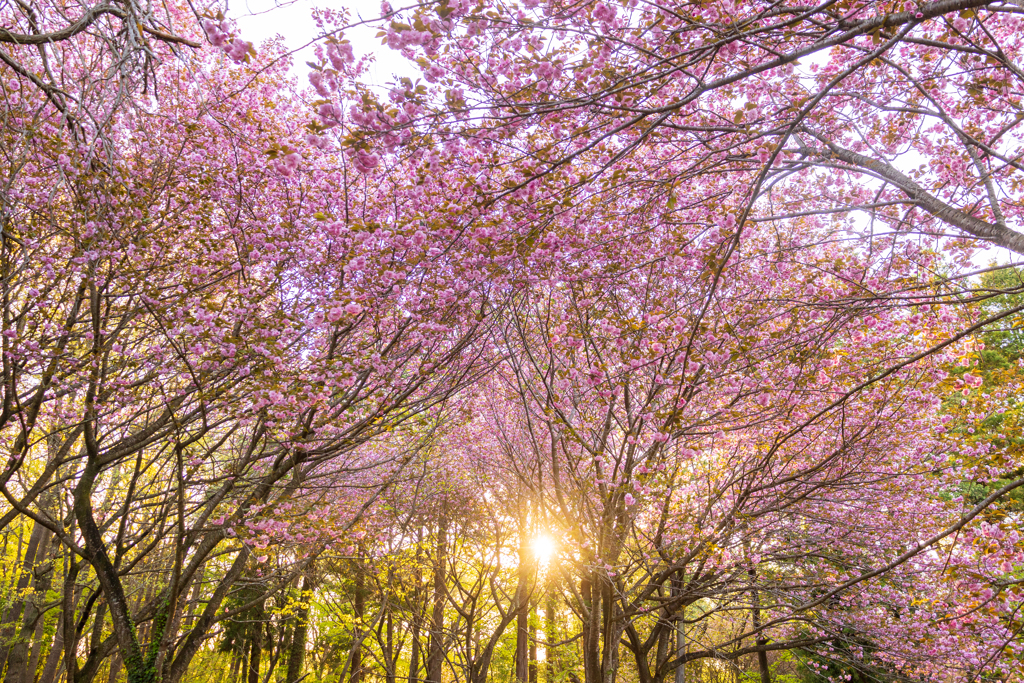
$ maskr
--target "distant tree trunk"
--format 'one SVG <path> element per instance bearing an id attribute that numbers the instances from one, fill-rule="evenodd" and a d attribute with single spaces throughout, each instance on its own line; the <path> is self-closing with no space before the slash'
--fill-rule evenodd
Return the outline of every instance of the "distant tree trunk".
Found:
<path id="1" fill-rule="evenodd" d="M 408 675 L 409 683 L 419 683 L 418 675 L 420 663 L 420 615 L 416 613 L 413 617 L 413 623 L 411 635 L 411 650 Z"/>
<path id="2" fill-rule="evenodd" d="M 362 683 L 362 646 L 365 611 L 364 578 L 360 562 L 356 560 L 354 570 L 355 574 L 354 581 L 354 598 L 353 602 L 355 622 L 354 639 L 354 648 L 352 655 L 350 678 L 350 683 Z"/>
<path id="3" fill-rule="evenodd" d="M 395 670 L 397 655 L 394 651 L 394 621 L 392 612 L 389 606 L 386 616 L 384 652 L 385 676 L 385 683 L 396 683 L 396 679 Z"/>
<path id="4" fill-rule="evenodd" d="M 45 614 L 41 614 L 36 623 L 32 638 L 31 652 L 28 665 L 22 683 L 34 683 L 39 666 L 44 644 L 44 636 Z"/>
<path id="5" fill-rule="evenodd" d="M 92 628 L 90 634 L 89 649 L 96 648 L 100 642 L 102 637 L 104 623 L 106 618 L 107 608 L 106 601 L 101 597 L 97 600 L 97 604 L 94 609 L 94 614 Z"/>
<path id="6" fill-rule="evenodd" d="M 24 631 L 23 610 L 31 611 L 30 605 L 35 603 L 34 598 L 20 599 L 16 597 L 3 619 L 3 626 L 0 630 L 0 643 L 13 643 L 4 650 L 4 662 L 0 662 L 0 671 L 7 663 L 7 672 L 3 683 L 20 683 L 21 675 L 27 664 L 27 653 L 28 643 L 24 636 L 31 636 L 32 626 L 25 635 Z M 49 529 L 35 522 L 27 545 L 21 558 L 20 572 L 15 589 L 15 596 L 24 595 L 33 577 L 37 553 L 42 556 L 49 540 Z"/>
<path id="7" fill-rule="evenodd" d="M 305 663 L 305 654 L 308 626 L 309 603 L 313 592 L 313 577 L 314 567 L 312 563 L 303 574 L 298 608 L 296 612 L 295 621 L 288 657 L 287 675 L 286 679 L 287 683 L 295 683 L 302 675 Z"/>
<path id="8" fill-rule="evenodd" d="M 763 647 L 769 642 L 761 630 L 762 622 L 760 595 L 757 586 L 757 575 L 756 568 L 752 562 L 747 572 L 751 583 L 751 608 L 752 624 L 755 635 L 755 642 L 758 647 Z M 771 683 L 770 674 L 766 651 L 762 650 L 756 652 L 761 683 Z M 744 540 L 744 547 L 746 554 L 750 555 L 749 541 Z"/>
<path id="9" fill-rule="evenodd" d="M 182 629 L 187 630 L 191 628 L 195 622 L 196 614 L 199 605 L 206 568 L 206 563 L 199 567 L 192 581 L 192 585 L 191 594 L 188 600 L 188 604 L 184 612 L 182 623 Z"/>
<path id="10" fill-rule="evenodd" d="M 685 606 L 681 604 L 677 607 L 675 626 L 675 656 L 681 658 L 685 656 L 686 652 L 685 615 Z M 675 670 L 675 683 L 685 683 L 686 679 L 686 663 L 681 661 Z M 672 589 L 673 597 L 679 597 L 682 592 L 682 579 L 673 579 L 672 584 Z"/>
<path id="11" fill-rule="evenodd" d="M 442 669 L 445 657 L 444 646 L 444 608 L 446 593 L 446 560 L 448 521 L 446 512 L 442 512 L 437 533 L 433 589 L 433 604 L 427 663 L 427 680 L 431 683 L 442 683 Z"/>
<path id="12" fill-rule="evenodd" d="M 61 660 L 64 649 L 64 611 L 59 609 L 54 638 L 46 658 L 43 669 L 37 683 L 54 683 Z"/>
<path id="13" fill-rule="evenodd" d="M 611 581 L 605 576 L 600 576 L 600 588 L 602 603 L 602 632 L 603 648 L 601 664 L 602 683 L 615 683 L 619 667 L 620 655 L 620 642 L 623 629 L 621 621 L 618 617 L 616 603 L 613 598 Z"/>
<path id="14" fill-rule="evenodd" d="M 584 574 L 580 581 L 580 590 L 585 609 L 583 616 L 582 641 L 585 683 L 602 683 L 600 649 L 601 625 L 601 593 L 598 582 L 595 578 L 596 572 L 592 571 Z"/>
<path id="15" fill-rule="evenodd" d="M 753 627 L 757 635 L 755 642 L 758 647 L 762 647 L 767 645 L 768 641 L 760 630 L 762 624 L 761 615 L 759 594 L 756 588 L 753 588 L 753 598 L 752 615 Z M 770 671 L 766 651 L 762 650 L 757 652 L 757 659 L 761 683 L 771 683 Z"/>
<path id="16" fill-rule="evenodd" d="M 260 683 L 259 677 L 263 647 L 263 639 L 264 625 L 263 621 L 264 613 L 264 603 L 261 601 L 258 606 L 256 614 L 254 618 L 256 623 L 252 630 L 251 647 L 248 670 L 248 676 L 247 683 Z"/>
<path id="17" fill-rule="evenodd" d="M 526 683 L 530 680 L 529 663 L 529 590 L 529 569 L 530 561 L 527 534 L 527 526 L 528 522 L 524 505 L 520 512 L 518 562 L 518 579 L 515 599 L 517 612 L 516 623 L 515 675 L 517 683 Z"/>
<path id="18" fill-rule="evenodd" d="M 537 641 L 536 636 L 537 612 L 537 602 L 535 599 L 530 601 L 530 610 L 528 624 L 529 631 L 528 635 L 529 643 L 529 661 L 528 665 L 529 683 L 538 683 Z"/>
<path id="19" fill-rule="evenodd" d="M 36 561 L 33 570 L 33 585 L 32 596 L 25 600 L 24 613 L 18 638 L 8 656 L 8 669 L 4 683 L 34 683 L 40 655 L 44 615 L 42 607 L 50 587 L 53 573 L 53 557 L 59 546 L 59 542 L 48 529 L 44 528 L 43 538 L 36 550 Z"/>
<path id="20" fill-rule="evenodd" d="M 242 668 L 242 663 L 246 656 L 247 647 L 243 646 L 242 650 L 234 650 L 232 653 L 229 678 L 230 683 L 238 683 L 238 679 Z"/>
<path id="21" fill-rule="evenodd" d="M 420 651 L 420 627 L 422 612 L 420 600 L 422 596 L 422 577 L 420 569 L 422 560 L 423 526 L 418 524 L 417 539 L 415 581 L 411 639 L 411 651 L 409 664 L 408 679 L 409 683 L 419 683 Z"/>
<path id="22" fill-rule="evenodd" d="M 545 595 L 545 620 L 544 629 L 545 651 L 545 683 L 553 683 L 559 671 L 556 649 L 554 645 L 557 641 L 557 619 L 556 614 L 557 606 L 554 586 L 548 585 Z"/>

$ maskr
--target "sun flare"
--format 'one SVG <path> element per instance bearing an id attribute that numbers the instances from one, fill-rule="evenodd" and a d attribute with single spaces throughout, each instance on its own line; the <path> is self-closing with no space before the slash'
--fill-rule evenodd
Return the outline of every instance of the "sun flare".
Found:
<path id="1" fill-rule="evenodd" d="M 532 543 L 533 554 L 539 565 L 547 565 L 557 552 L 557 545 L 554 539 L 550 536 L 546 534 L 539 534 L 533 538 Z"/>

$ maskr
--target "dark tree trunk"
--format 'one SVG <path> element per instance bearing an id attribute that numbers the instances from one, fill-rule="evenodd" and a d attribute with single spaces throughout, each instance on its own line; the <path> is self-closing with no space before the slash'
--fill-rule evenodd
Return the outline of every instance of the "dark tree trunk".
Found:
<path id="1" fill-rule="evenodd" d="M 423 527 L 419 525 L 417 531 L 417 540 L 415 580 L 411 638 L 411 649 L 408 676 L 409 683 L 419 683 L 420 653 L 420 627 L 422 614 L 421 601 L 423 594 L 421 589 L 422 585 L 422 576 L 420 570 L 422 559 Z"/>
<path id="2" fill-rule="evenodd" d="M 685 612 L 685 605 L 681 604 L 676 608 L 675 631 L 675 657 L 680 658 L 684 657 L 686 653 Z M 674 679 L 675 683 L 685 683 L 686 679 L 686 666 L 685 662 L 680 662 L 675 671 Z M 682 579 L 674 579 L 672 582 L 672 591 L 673 597 L 680 598 L 682 591 Z"/>
<path id="3" fill-rule="evenodd" d="M 313 576 L 314 568 L 311 564 L 307 569 L 302 578 L 299 603 L 296 613 L 288 660 L 286 683 L 295 683 L 302 675 L 305 663 L 305 654 L 308 626 L 309 602 L 312 596 L 313 588 Z"/>
<path id="4" fill-rule="evenodd" d="M 239 674 L 241 673 L 242 663 L 246 658 L 247 647 L 243 646 L 242 650 L 235 650 L 232 656 L 229 680 L 232 683 L 238 683 Z"/>
<path id="5" fill-rule="evenodd" d="M 64 649 L 64 615 L 63 610 L 59 610 L 54 639 L 48 652 L 38 683 L 54 683 L 61 660 Z"/>
<path id="6" fill-rule="evenodd" d="M 21 683 L 33 683 L 38 669 L 43 646 L 43 634 L 46 615 L 41 608 L 50 589 L 54 573 L 54 558 L 59 549 L 59 539 L 51 535 L 51 541 L 45 564 L 41 567 L 34 590 L 35 599 L 31 606 L 33 613 L 32 619 L 26 614 L 26 626 L 31 620 L 31 650 Z"/>
<path id="7" fill-rule="evenodd" d="M 49 590 L 53 574 L 53 556 L 59 546 L 59 542 L 48 529 L 44 528 L 42 539 L 36 550 L 36 561 L 33 570 L 33 594 L 25 601 L 23 618 L 17 640 L 11 648 L 8 658 L 8 669 L 4 683 L 33 683 L 38 665 L 40 655 L 43 624 L 45 615 L 42 610 L 46 595 Z"/>
<path id="8" fill-rule="evenodd" d="M 520 510 L 518 561 L 518 578 L 515 598 L 517 611 L 516 622 L 515 675 L 517 683 L 528 683 L 529 679 L 529 597 L 529 568 L 530 562 L 527 535 L 527 526 L 528 520 L 524 510 Z"/>
<path id="9" fill-rule="evenodd" d="M 557 641 L 557 619 L 556 615 L 557 605 L 554 586 L 548 585 L 545 596 L 545 620 L 544 629 L 545 651 L 545 683 L 552 683 L 559 673 L 558 656 L 554 645 Z"/>
<path id="10" fill-rule="evenodd" d="M 259 677 L 263 647 L 264 624 L 263 621 L 263 605 L 262 601 L 259 605 L 252 630 L 251 647 L 249 662 L 247 683 L 260 683 Z"/>
<path id="11" fill-rule="evenodd" d="M 350 683 L 362 683 L 362 642 L 363 638 L 365 610 L 364 577 L 358 559 L 354 568 L 355 574 L 353 603 L 355 620 L 354 647 L 352 654 L 350 677 Z"/>
<path id="12" fill-rule="evenodd" d="M 0 631 L 0 643 L 13 643 L 10 647 L 5 649 L 4 658 L 7 664 L 7 672 L 3 683 L 20 683 L 20 679 L 27 662 L 27 650 L 28 644 L 25 636 L 31 634 L 32 626 L 28 630 L 28 634 L 24 633 L 23 610 L 31 613 L 30 603 L 34 603 L 34 599 L 21 600 L 17 598 L 4 616 L 3 627 Z M 49 529 L 35 522 L 21 561 L 20 573 L 15 588 L 16 595 L 25 594 L 34 574 L 37 551 L 40 556 L 44 555 L 49 539 Z M 0 662 L 0 671 L 4 663 Z"/>
<path id="13" fill-rule="evenodd" d="M 433 588 L 433 604 L 427 663 L 427 679 L 429 683 L 442 683 L 442 669 L 445 657 L 444 644 L 444 608 L 446 593 L 446 557 L 448 522 L 446 513 L 442 513 L 437 536 Z"/>
<path id="14" fill-rule="evenodd" d="M 600 647 L 602 615 L 601 601 L 601 591 L 594 578 L 594 571 L 581 577 L 580 589 L 585 609 L 583 617 L 582 641 L 585 683 L 602 683 Z"/>
<path id="15" fill-rule="evenodd" d="M 622 631 L 622 627 L 616 613 L 616 604 L 613 598 L 611 581 L 605 576 L 601 576 L 600 580 L 602 603 L 602 632 L 603 648 L 601 664 L 602 683 L 615 683 L 619 666 L 620 652 L 620 643 Z"/>
<path id="16" fill-rule="evenodd" d="M 408 675 L 409 683 L 419 683 L 420 651 L 420 615 L 415 613 L 411 635 L 411 650 Z"/>
<path id="17" fill-rule="evenodd" d="M 122 662 L 119 654 L 115 652 L 111 658 L 110 670 L 109 668 L 107 683 L 116 683 L 117 680 L 120 673 Z"/>

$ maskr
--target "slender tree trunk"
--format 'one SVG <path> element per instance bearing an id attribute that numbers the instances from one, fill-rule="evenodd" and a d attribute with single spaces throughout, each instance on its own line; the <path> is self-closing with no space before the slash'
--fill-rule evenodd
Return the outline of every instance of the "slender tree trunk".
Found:
<path id="1" fill-rule="evenodd" d="M 529 683 L 538 683 L 538 669 L 537 650 L 536 627 L 538 618 L 537 611 L 537 603 L 535 599 L 530 601 L 530 610 L 528 622 L 529 652 L 528 672 L 529 678 Z"/>
<path id="2" fill-rule="evenodd" d="M 32 637 L 32 643 L 29 661 L 22 683 L 34 683 L 39 666 L 44 644 L 45 612 L 36 621 L 36 625 Z"/>
<path id="3" fill-rule="evenodd" d="M 362 644 L 365 612 L 364 577 L 358 560 L 354 569 L 355 573 L 355 581 L 353 601 L 355 622 L 355 628 L 354 639 L 356 644 L 352 656 L 350 678 L 350 683 L 361 683 L 363 678 L 362 663 Z"/>
<path id="4" fill-rule="evenodd" d="M 192 586 L 191 593 L 182 623 L 183 630 L 190 629 L 194 623 L 201 595 L 203 582 L 206 569 L 206 564 L 202 564 L 198 569 L 192 581 Z"/>
<path id="5" fill-rule="evenodd" d="M 762 624 L 759 593 L 757 589 L 753 587 L 752 592 L 752 617 L 753 627 L 757 635 L 755 641 L 756 645 L 760 647 L 767 645 L 768 641 L 760 630 Z M 761 683 L 771 683 L 770 671 L 766 651 L 762 650 L 757 652 L 757 659 Z"/>
<path id="6" fill-rule="evenodd" d="M 77 683 L 78 663 L 77 659 L 78 643 L 78 637 L 75 620 L 80 595 L 80 591 L 76 590 L 77 578 L 83 562 L 76 562 L 72 561 L 65 582 L 62 603 L 62 610 L 65 617 L 62 624 L 63 632 L 64 668 L 66 675 L 67 683 Z"/>
<path id="7" fill-rule="evenodd" d="M 591 572 L 581 577 L 581 596 L 584 601 L 586 610 L 583 616 L 583 634 L 582 643 L 584 666 L 585 683 L 600 683 L 603 679 L 601 671 L 600 643 L 601 631 L 601 592 L 595 577 L 596 572 Z"/>
<path id="8" fill-rule="evenodd" d="M 116 683 L 120 674 L 122 663 L 119 653 L 115 652 L 112 656 L 108 676 L 107 683 Z"/>
<path id="9" fill-rule="evenodd" d="M 59 609 L 54 638 L 46 658 L 43 669 L 37 683 L 55 683 L 58 670 L 64 649 L 64 611 Z"/>
<path id="10" fill-rule="evenodd" d="M 677 607 L 675 625 L 675 656 L 680 659 L 686 655 L 685 610 L 685 606 L 681 604 Z M 686 679 L 686 663 L 681 661 L 675 670 L 675 683 L 685 683 Z M 680 598 L 682 591 L 682 579 L 673 579 L 672 584 L 672 589 L 673 597 Z"/>
<path id="11" fill-rule="evenodd" d="M 287 623 L 283 628 L 283 634 L 280 643 L 280 650 L 285 659 L 285 670 L 283 674 L 279 671 L 275 676 L 276 683 L 287 683 L 287 667 L 290 661 L 292 646 L 292 641 L 294 637 L 295 618 L 294 616 L 289 619 Z"/>
<path id="12" fill-rule="evenodd" d="M 420 651 L 420 615 L 416 613 L 413 617 L 413 622 L 411 636 L 411 652 L 410 656 L 408 677 L 409 683 L 419 683 Z"/>
<path id="13" fill-rule="evenodd" d="M 751 584 L 751 608 L 752 624 L 755 635 L 755 642 L 758 647 L 767 646 L 767 639 L 761 629 L 762 624 L 760 594 L 757 585 L 757 575 L 756 568 L 752 562 L 747 569 Z M 770 673 L 766 651 L 760 650 L 757 654 L 758 665 L 761 683 L 771 683 Z M 744 540 L 744 547 L 746 554 L 750 555 L 749 541 Z"/>
<path id="14" fill-rule="evenodd" d="M 237 650 L 233 651 L 232 656 L 229 679 L 230 683 L 237 683 L 242 666 L 242 662 L 246 656 L 247 647 L 243 646 L 241 651 Z"/>
<path id="15" fill-rule="evenodd" d="M 616 618 L 616 604 L 613 598 L 611 581 L 605 576 L 601 576 L 600 590 L 602 597 L 602 630 L 603 650 L 601 664 L 601 670 L 603 683 L 616 683 L 620 659 L 620 643 L 622 632 L 622 628 L 620 620 Z"/>
<path id="16" fill-rule="evenodd" d="M 423 596 L 422 588 L 422 577 L 420 569 L 422 561 L 423 527 L 418 524 L 417 535 L 416 566 L 415 575 L 414 604 L 412 620 L 411 639 L 411 649 L 408 676 L 409 683 L 419 683 L 420 653 L 420 627 L 423 610 L 420 602 Z"/>
<path id="17" fill-rule="evenodd" d="M 31 635 L 32 626 L 25 634 L 23 615 L 23 609 L 27 618 L 32 610 L 30 604 L 35 602 L 34 597 L 22 600 L 16 597 L 12 605 L 5 615 L 3 627 L 0 631 L 0 643 L 13 643 L 4 651 L 4 659 L 7 664 L 7 672 L 3 683 L 20 683 L 21 675 L 26 665 L 28 644 L 24 636 Z M 33 577 L 37 552 L 41 557 L 48 545 L 49 529 L 35 522 L 22 558 L 20 571 L 15 590 L 16 596 L 24 595 Z M 0 671 L 4 663 L 0 662 Z"/>
<path id="18" fill-rule="evenodd" d="M 442 683 L 442 669 L 445 657 L 444 646 L 444 606 L 446 594 L 446 560 L 448 521 L 446 512 L 442 512 L 437 534 L 433 587 L 434 593 L 431 625 L 427 663 L 427 682 L 432 683 Z"/>
<path id="19" fill-rule="evenodd" d="M 33 586 L 32 595 L 25 601 L 23 618 L 17 641 L 11 648 L 8 658 L 8 669 L 4 683 L 33 683 L 39 660 L 44 616 L 42 607 L 51 583 L 53 572 L 53 556 L 59 546 L 59 542 L 48 529 L 44 528 L 43 538 L 36 550 L 37 560 L 33 569 Z"/>
<path id="20" fill-rule="evenodd" d="M 386 617 L 385 648 L 384 658 L 385 668 L 385 683 L 396 683 L 395 674 L 396 655 L 394 653 L 394 622 L 393 615 L 389 607 Z"/>
<path id="21" fill-rule="evenodd" d="M 516 622 L 515 675 L 517 683 L 526 683 L 530 680 L 529 663 L 530 656 L 529 645 L 529 580 L 530 562 L 527 532 L 528 519 L 525 510 L 525 505 L 521 505 L 519 531 L 518 566 L 517 571 L 518 577 L 516 595 L 516 607 L 517 611 Z"/>
<path id="22" fill-rule="evenodd" d="M 552 683 L 559 673 L 558 656 L 554 645 L 557 641 L 557 605 L 554 586 L 548 585 L 545 596 L 545 624 L 544 629 L 545 651 L 545 683 Z"/>
<path id="23" fill-rule="evenodd" d="M 313 593 L 313 577 L 314 567 L 312 563 L 303 574 L 299 605 L 296 614 L 290 649 L 288 657 L 287 676 L 287 683 L 295 683 L 302 675 L 305 663 L 305 655 L 308 626 L 309 603 Z"/>
<path id="24" fill-rule="evenodd" d="M 263 637 L 264 627 L 263 618 L 264 614 L 263 605 L 261 601 L 255 618 L 256 622 L 253 628 L 253 634 L 251 640 L 251 647 L 248 671 L 248 676 L 247 683 L 260 683 L 259 677 L 263 647 Z"/>
<path id="25" fill-rule="evenodd" d="M 93 622 L 90 634 L 89 645 L 90 650 L 97 647 L 101 641 L 102 637 L 104 623 L 106 618 L 107 607 L 106 602 L 101 596 L 98 600 L 94 610 Z"/>

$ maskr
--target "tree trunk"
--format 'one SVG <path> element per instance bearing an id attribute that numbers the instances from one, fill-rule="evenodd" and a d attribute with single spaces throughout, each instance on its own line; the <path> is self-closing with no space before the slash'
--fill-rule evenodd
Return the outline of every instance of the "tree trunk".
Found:
<path id="1" fill-rule="evenodd" d="M 107 683 L 116 683 L 121 669 L 121 659 L 119 653 L 115 652 L 111 658 L 110 670 L 109 668 Z"/>
<path id="2" fill-rule="evenodd" d="M 516 623 L 515 674 L 517 683 L 529 683 L 529 598 L 529 569 L 530 562 L 527 535 L 527 526 L 528 520 L 523 510 L 520 514 L 518 560 L 518 579 L 515 599 L 517 612 Z"/>
<path id="3" fill-rule="evenodd" d="M 528 671 L 529 679 L 529 683 L 538 683 L 537 638 L 536 640 L 537 607 L 536 600 L 531 600 L 528 622 L 529 654 Z"/>
<path id="4" fill-rule="evenodd" d="M 7 665 L 7 672 L 3 683 L 19 683 L 27 662 L 28 643 L 26 637 L 30 636 L 34 625 L 34 617 L 27 631 L 24 627 L 25 620 L 38 614 L 38 609 L 32 609 L 38 595 L 23 600 L 16 598 L 4 618 L 3 628 L 0 632 L 0 642 L 12 643 L 4 654 Z M 49 529 L 35 522 L 22 559 L 20 571 L 15 590 L 15 596 L 24 595 L 33 577 L 37 553 L 42 556 L 48 546 Z M 25 610 L 25 619 L 21 619 Z M 1 671 L 4 663 L 0 663 Z"/>
<path id="5" fill-rule="evenodd" d="M 585 609 L 583 616 L 582 642 L 584 666 L 585 683 L 601 683 L 603 679 L 601 671 L 600 645 L 601 629 L 601 592 L 595 580 L 595 571 L 581 577 L 580 590 Z"/>
<path id="6" fill-rule="evenodd" d="M 752 623 L 755 636 L 755 642 L 758 647 L 767 646 L 767 639 L 761 629 L 762 624 L 760 596 L 756 583 L 757 579 L 756 567 L 750 563 L 748 573 L 751 584 L 751 607 Z M 771 683 L 771 680 L 766 651 L 762 650 L 756 653 L 761 683 Z M 750 552 L 749 544 L 745 539 L 744 544 L 745 553 L 749 556 Z"/>
<path id="7" fill-rule="evenodd" d="M 352 655 L 350 678 L 350 683 L 362 683 L 362 646 L 365 611 L 364 579 L 361 568 L 357 560 L 354 570 L 355 574 L 354 598 L 353 602 L 355 622 L 354 637 L 355 646 Z"/>
<path id="8" fill-rule="evenodd" d="M 545 624 L 544 629 L 545 651 L 545 683 L 553 683 L 555 677 L 559 674 L 558 659 L 554 645 L 558 640 L 556 614 L 557 606 L 555 592 L 550 584 L 545 595 Z"/>
<path id="9" fill-rule="evenodd" d="M 247 648 L 244 645 L 241 651 L 235 649 L 232 654 L 229 679 L 230 683 L 238 683 L 239 674 L 241 673 L 243 659 L 245 661 Z"/>
<path id="10" fill-rule="evenodd" d="M 601 576 L 602 614 L 602 629 L 603 649 L 601 665 L 602 683 L 615 683 L 619 666 L 620 654 L 620 643 L 622 632 L 621 622 L 617 619 L 616 606 L 612 593 L 612 582 L 605 576 Z"/>
<path id="11" fill-rule="evenodd" d="M 44 645 L 44 636 L 45 614 L 41 614 L 39 619 L 37 619 L 35 628 L 32 637 L 32 643 L 28 666 L 26 668 L 22 683 L 34 683 L 39 667 L 42 652 Z"/>
<path id="12" fill-rule="evenodd" d="M 409 665 L 408 677 L 409 683 L 419 683 L 418 675 L 420 663 L 420 615 L 416 613 L 413 617 L 413 623 L 411 635 L 411 651 Z"/>
<path id="13" fill-rule="evenodd" d="M 38 680 L 38 683 L 53 683 L 55 682 L 62 655 L 64 650 L 64 612 L 60 609 L 58 616 L 54 638 L 44 664 L 43 670 Z"/>
<path id="14" fill-rule="evenodd" d="M 417 533 L 416 568 L 414 575 L 415 579 L 411 637 L 411 649 L 408 676 L 409 683 L 419 683 L 420 651 L 420 627 L 423 610 L 421 608 L 422 588 L 422 576 L 420 570 L 422 565 L 423 529 L 422 525 L 418 525 Z"/>
<path id="15" fill-rule="evenodd" d="M 251 642 L 251 649 L 249 662 L 247 683 L 260 683 L 259 677 L 263 647 L 263 633 L 264 629 L 263 616 L 263 604 L 262 601 L 259 605 L 257 614 L 255 618 L 256 622 L 253 628 Z"/>
<path id="16" fill-rule="evenodd" d="M 680 659 L 686 655 L 685 610 L 685 606 L 681 603 L 677 608 L 675 624 L 675 656 Z M 686 664 L 681 660 L 675 671 L 674 683 L 685 683 L 686 679 Z M 672 582 L 672 589 L 673 597 L 679 598 L 682 592 L 682 579 L 674 579 Z"/>
<path id="17" fill-rule="evenodd" d="M 442 669 L 445 657 L 444 646 L 444 606 L 446 594 L 446 559 L 448 522 L 446 513 L 442 513 L 437 534 L 433 589 L 434 590 L 432 615 L 427 662 L 427 682 L 432 683 L 442 683 Z"/>
<path id="18" fill-rule="evenodd" d="M 50 587 L 53 573 L 53 556 L 59 546 L 59 542 L 47 528 L 43 527 L 43 536 L 36 550 L 36 562 L 32 572 L 34 577 L 32 595 L 25 600 L 23 617 L 19 634 L 8 656 L 8 669 L 4 683 L 33 683 L 38 664 L 40 654 L 43 622 L 45 615 L 41 609 Z"/>
<path id="19" fill-rule="evenodd" d="M 312 597 L 313 589 L 313 576 L 314 568 L 312 563 L 303 574 L 300 592 L 299 605 L 297 609 L 289 654 L 286 679 L 287 683 L 295 683 L 302 675 L 305 663 L 305 654 L 308 626 L 309 601 Z"/>

